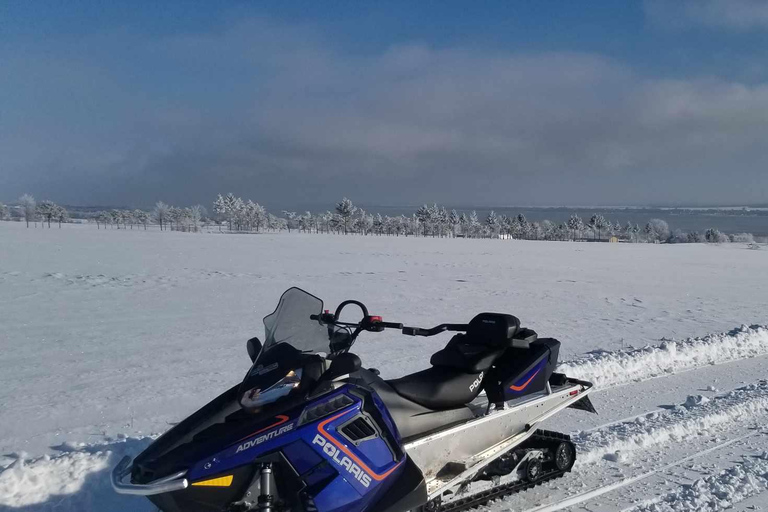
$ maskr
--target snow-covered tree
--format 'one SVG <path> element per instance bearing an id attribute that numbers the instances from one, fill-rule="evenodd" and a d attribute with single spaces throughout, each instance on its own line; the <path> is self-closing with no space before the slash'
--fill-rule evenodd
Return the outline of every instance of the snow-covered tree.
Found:
<path id="1" fill-rule="evenodd" d="M 164 230 L 164 226 L 167 221 L 169 212 L 171 207 L 164 202 L 160 201 L 156 203 L 153 212 L 153 216 L 157 223 L 159 224 L 161 231 Z"/>
<path id="2" fill-rule="evenodd" d="M 451 236 L 456 237 L 458 227 L 460 223 L 460 217 L 458 213 L 455 209 L 452 209 L 448 217 L 448 223 L 451 229 Z"/>
<path id="3" fill-rule="evenodd" d="M 35 221 L 36 207 L 36 202 L 33 196 L 29 194 L 24 194 L 18 200 L 23 210 L 27 228 L 28 228 L 30 221 Z"/>
<path id="4" fill-rule="evenodd" d="M 487 216 L 485 222 L 486 226 L 488 229 L 490 236 L 494 236 L 498 234 L 499 221 L 497 214 L 492 209 Z"/>
<path id="5" fill-rule="evenodd" d="M 108 212 L 102 211 L 97 214 L 96 218 L 97 222 L 97 229 L 99 228 L 99 224 L 103 224 L 105 230 L 107 227 L 107 223 L 108 225 L 111 221 L 111 217 Z"/>
<path id="6" fill-rule="evenodd" d="M 218 216 L 220 220 L 227 220 L 226 213 L 226 205 L 223 195 L 219 194 L 213 204 L 213 208 L 214 214 Z"/>
<path id="7" fill-rule="evenodd" d="M 580 236 L 581 231 L 584 229 L 584 223 L 582 219 L 576 214 L 572 214 L 567 222 L 567 226 L 572 233 L 573 240 L 576 240 L 578 234 Z"/>
<path id="8" fill-rule="evenodd" d="M 560 223 L 557 227 L 555 232 L 555 236 L 560 240 L 567 240 L 569 232 L 569 228 L 567 224 L 565 223 Z"/>
<path id="9" fill-rule="evenodd" d="M 123 223 L 124 217 L 123 212 L 120 210 L 114 209 L 110 211 L 110 215 L 112 219 L 112 224 L 116 225 L 117 229 L 121 229 L 121 224 Z"/>
<path id="10" fill-rule="evenodd" d="M 653 238 L 653 228 L 650 222 L 648 224 L 647 222 L 643 230 L 645 237 L 646 241 L 653 241 L 652 236 Z"/>
<path id="11" fill-rule="evenodd" d="M 149 213 L 143 210 L 137 209 L 133 211 L 133 216 L 136 221 L 143 226 L 146 231 L 147 226 L 151 219 Z"/>
<path id="12" fill-rule="evenodd" d="M 373 218 L 373 230 L 377 235 L 381 236 L 384 229 L 385 223 L 383 216 L 378 212 Z"/>
<path id="13" fill-rule="evenodd" d="M 297 213 L 292 211 L 285 211 L 285 210 L 282 212 L 287 221 L 286 222 L 286 226 L 289 233 L 291 232 L 291 227 L 295 224 L 296 220 L 298 217 Z"/>
<path id="14" fill-rule="evenodd" d="M 0 202 L 0 220 L 7 220 L 10 218 L 10 214 L 9 209 L 6 205 Z"/>
<path id="15" fill-rule="evenodd" d="M 345 236 L 348 232 L 348 228 L 349 222 L 352 217 L 357 211 L 357 207 L 348 198 L 344 197 L 339 203 L 337 203 L 335 208 L 336 212 L 341 218 L 343 223 Z"/>
<path id="16" fill-rule="evenodd" d="M 40 217 L 42 222 L 47 222 L 49 229 L 51 222 L 55 217 L 57 210 L 58 206 L 53 202 L 48 200 L 45 200 L 36 205 L 35 211 L 36 215 Z"/>
<path id="17" fill-rule="evenodd" d="M 715 228 L 711 228 L 706 230 L 705 234 L 705 238 L 708 243 L 724 243 L 729 242 L 728 237 Z"/>
<path id="18" fill-rule="evenodd" d="M 556 225 L 551 221 L 546 219 L 541 222 L 541 227 L 542 237 L 546 240 L 554 240 L 555 236 Z"/>
<path id="19" fill-rule="evenodd" d="M 360 211 L 360 215 L 358 219 L 357 227 L 359 232 L 366 236 L 373 226 L 373 216 L 361 209 Z"/>
<path id="20" fill-rule="evenodd" d="M 750 233 L 736 233 L 729 237 L 731 242 L 736 243 L 744 243 L 751 244 L 755 243 L 754 235 Z"/>
<path id="21" fill-rule="evenodd" d="M 630 241 L 634 241 L 633 238 L 633 229 L 634 227 L 632 223 L 628 221 L 626 225 L 623 229 L 623 230 L 626 235 L 630 240 Z"/>
<path id="22" fill-rule="evenodd" d="M 192 228 L 195 232 L 199 231 L 199 225 L 203 217 L 203 213 L 206 209 L 201 205 L 193 205 L 189 210 L 189 218 Z"/>
<path id="23" fill-rule="evenodd" d="M 589 225 L 592 229 L 597 232 L 597 239 L 600 240 L 601 236 L 602 229 L 605 228 L 607 221 L 602 215 L 598 214 L 594 214 L 590 219 Z"/>
<path id="24" fill-rule="evenodd" d="M 431 218 L 432 216 L 430 208 L 425 204 L 416 209 L 415 216 L 422 230 L 424 236 L 428 235 L 427 234 L 427 230 L 431 222 Z"/>
<path id="25" fill-rule="evenodd" d="M 219 216 L 228 223 L 229 231 L 233 231 L 233 225 L 243 221 L 242 217 L 244 213 L 245 205 L 242 200 L 231 193 L 228 193 L 225 197 L 219 194 L 213 205 L 214 211 Z"/>
<path id="26" fill-rule="evenodd" d="M 62 222 L 66 222 L 68 219 L 68 212 L 63 206 L 57 205 L 54 212 L 53 219 L 58 222 L 59 228 L 60 230 Z"/>
<path id="27" fill-rule="evenodd" d="M 133 211 L 129 210 L 125 210 L 122 212 L 123 216 L 124 225 L 130 224 L 131 228 L 132 230 L 134 226 L 134 225 L 137 221 L 135 217 L 134 216 Z"/>
<path id="28" fill-rule="evenodd" d="M 650 233 L 649 235 L 650 241 L 658 241 L 663 242 L 667 241 L 670 237 L 670 230 L 669 226 L 665 220 L 659 219 L 652 219 L 648 222 L 647 227 L 650 226 Z"/>
<path id="29" fill-rule="evenodd" d="M 468 228 L 469 226 L 469 235 L 473 237 L 477 235 L 481 227 L 480 222 L 478 218 L 477 212 L 473 210 L 470 214 Z"/>

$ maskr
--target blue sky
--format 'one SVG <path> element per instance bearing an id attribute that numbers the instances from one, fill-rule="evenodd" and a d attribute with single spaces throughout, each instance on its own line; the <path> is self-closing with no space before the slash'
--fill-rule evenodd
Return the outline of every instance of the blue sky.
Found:
<path id="1" fill-rule="evenodd" d="M 326 203 L 344 194 L 374 204 L 415 204 L 428 201 L 478 205 L 691 204 L 768 203 L 765 137 L 768 122 L 768 2 L 753 0 L 651 0 L 633 2 L 513 1 L 499 2 L 101 2 L 5 2 L 0 10 L 0 126 L 0 200 L 11 201 L 23 192 L 67 203 L 149 205 L 160 199 L 180 204 L 208 203 L 218 192 L 236 191 L 275 208 Z"/>

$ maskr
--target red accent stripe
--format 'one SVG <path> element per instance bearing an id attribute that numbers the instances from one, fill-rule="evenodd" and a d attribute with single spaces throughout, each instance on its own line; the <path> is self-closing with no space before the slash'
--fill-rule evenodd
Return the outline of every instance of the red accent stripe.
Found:
<path id="1" fill-rule="evenodd" d="M 281 425 L 291 419 L 287 416 L 283 415 L 277 415 L 276 418 L 279 421 L 252 433 L 244 437 L 236 442 L 239 442 L 248 438 L 277 426 Z"/>
<path id="2" fill-rule="evenodd" d="M 346 447 L 340 443 L 324 429 L 327 424 L 352 411 L 344 411 L 322 422 L 318 426 L 318 431 L 321 435 L 334 444 L 337 448 L 341 450 L 365 471 L 371 475 L 376 481 L 381 481 L 398 468 L 402 461 L 398 463 L 385 473 L 381 474 L 376 473 L 357 457 Z"/>
<path id="3" fill-rule="evenodd" d="M 538 374 L 540 372 L 541 368 L 539 368 L 525 383 L 520 386 L 510 385 L 510 389 L 514 391 L 519 391 L 517 392 L 524 390 L 530 383 Z"/>

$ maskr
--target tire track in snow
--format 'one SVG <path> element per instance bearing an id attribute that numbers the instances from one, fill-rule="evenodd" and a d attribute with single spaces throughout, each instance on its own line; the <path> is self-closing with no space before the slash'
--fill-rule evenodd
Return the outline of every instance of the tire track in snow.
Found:
<path id="1" fill-rule="evenodd" d="M 554 504 L 544 505 L 525 510 L 524 512 L 555 512 L 570 507 L 581 504 L 593 499 L 646 479 L 652 476 L 700 457 L 724 448 L 738 442 L 761 433 L 759 432 L 753 432 L 748 434 L 729 440 L 707 449 L 674 461 L 657 469 L 652 470 L 633 477 L 623 479 L 613 483 L 595 488 L 589 490 L 569 497 Z"/>
<path id="2" fill-rule="evenodd" d="M 666 340 L 657 345 L 650 345 L 643 348 L 614 351 L 594 351 L 574 360 L 563 362 L 558 366 L 558 371 L 572 377 L 592 381 L 599 389 L 604 389 L 685 371 L 768 354 L 768 327 L 760 325 L 743 326 L 728 332 L 708 335 L 703 337 L 688 338 L 680 341 Z"/>
<path id="3" fill-rule="evenodd" d="M 610 425 L 604 428 L 577 433 L 571 437 L 578 449 L 577 464 L 581 465 L 595 462 L 603 459 L 623 462 L 632 457 L 635 453 L 672 442 L 683 442 L 698 438 L 704 433 L 727 430 L 734 421 L 743 424 L 768 415 L 768 380 L 758 382 L 709 399 L 701 395 L 689 396 L 687 402 L 665 412 L 653 412 L 630 421 Z"/>
<path id="4" fill-rule="evenodd" d="M 762 426 L 768 416 L 768 380 L 762 380 L 710 399 L 700 396 L 690 396 L 686 403 L 669 410 L 639 416 L 633 420 L 612 424 L 605 427 L 573 434 L 572 439 L 578 449 L 576 473 L 582 473 L 585 467 L 593 466 L 604 460 L 623 463 L 628 463 L 639 454 L 647 455 L 649 449 L 659 450 L 672 443 L 679 445 L 688 442 L 696 443 L 706 435 L 717 435 L 722 437 L 735 426 L 741 427 L 752 424 Z M 525 512 L 553 512 L 589 502 L 599 497 L 615 492 L 670 469 L 752 437 L 765 434 L 765 430 L 752 430 L 747 433 L 718 443 L 706 449 L 669 461 L 657 468 L 563 497 L 556 503 L 542 504 Z M 768 470 L 768 453 L 760 464 L 753 464 L 748 461 L 734 469 L 726 470 L 720 480 L 709 477 L 692 492 L 685 486 L 665 496 L 667 505 L 679 508 L 653 508 L 658 502 L 645 501 L 649 508 L 640 508 L 635 512 L 675 512 L 697 508 L 685 508 L 686 504 L 696 503 L 697 495 L 706 498 L 708 489 L 717 491 L 718 486 L 725 486 L 727 481 L 735 481 L 740 478 L 747 479 L 765 465 Z M 730 492 L 730 495 L 745 499 L 759 491 L 749 493 Z"/>
<path id="5" fill-rule="evenodd" d="M 768 451 L 758 455 L 751 455 L 743 456 L 743 462 L 723 470 L 717 474 L 699 479 L 689 485 L 684 485 L 675 490 L 661 497 L 649 500 L 642 504 L 625 509 L 621 512 L 680 512 L 698 510 L 716 511 L 730 509 L 734 505 L 768 490 Z"/>

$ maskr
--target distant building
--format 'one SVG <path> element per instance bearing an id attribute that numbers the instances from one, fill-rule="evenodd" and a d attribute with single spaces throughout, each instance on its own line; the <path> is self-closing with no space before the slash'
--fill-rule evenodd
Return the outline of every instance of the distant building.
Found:
<path id="1" fill-rule="evenodd" d="M 611 236 L 609 240 L 610 243 L 618 243 L 619 241 L 618 237 L 614 236 Z"/>

